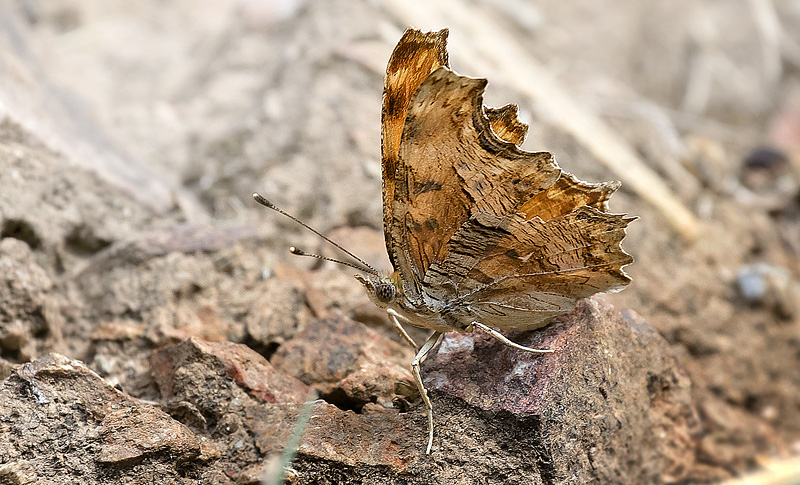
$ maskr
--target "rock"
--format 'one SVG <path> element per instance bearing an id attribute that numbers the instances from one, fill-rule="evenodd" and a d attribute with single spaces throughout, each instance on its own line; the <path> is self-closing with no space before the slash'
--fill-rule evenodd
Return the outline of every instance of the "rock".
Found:
<path id="1" fill-rule="evenodd" d="M 151 406 L 132 406 L 114 410 L 104 418 L 98 430 L 98 435 L 103 443 L 97 460 L 101 463 L 111 463 L 119 465 L 130 465 L 141 462 L 146 456 L 165 451 L 178 463 L 200 456 L 201 442 L 187 427 L 173 419 L 167 414 Z"/>
<path id="2" fill-rule="evenodd" d="M 243 345 L 207 343 L 196 339 L 190 339 L 185 342 L 155 351 L 151 360 L 153 373 L 172 414 L 190 427 L 213 438 L 224 456 L 229 456 L 224 465 L 229 476 L 247 484 L 263 472 L 262 467 L 251 465 L 282 452 L 295 428 L 305 400 L 310 394 L 308 386 L 271 365 L 267 360 Z M 300 453 L 320 461 L 346 463 L 352 466 L 371 465 L 389 467 L 398 472 L 415 456 L 416 439 L 397 432 L 406 429 L 416 429 L 425 424 L 422 417 L 405 414 L 376 405 L 377 409 L 366 406 L 362 413 L 344 410 L 319 399 L 313 405 L 313 411 L 300 446 Z M 324 333 L 325 323 L 332 323 L 346 335 L 362 335 L 359 331 L 370 333 L 363 325 L 342 317 L 338 320 L 308 325 L 317 336 Z M 378 348 L 387 343 L 390 347 L 397 344 L 381 337 L 370 343 L 367 336 L 367 346 Z M 307 351 L 336 367 L 329 359 L 332 354 Z M 381 370 L 374 364 L 369 370 L 377 375 Z"/>
<path id="3" fill-rule="evenodd" d="M 361 469 L 368 467 L 385 467 L 388 476 L 401 472 L 419 456 L 418 439 L 425 433 L 407 433 L 406 430 L 423 429 L 426 422 L 424 416 L 407 414 L 380 407 L 385 411 L 356 413 L 349 410 L 343 410 L 322 400 L 317 400 L 313 406 L 310 420 L 304 430 L 298 450 L 302 462 L 318 464 L 330 463 L 338 467 Z M 246 422 L 261 453 L 269 454 L 281 452 L 295 428 L 303 405 L 296 404 L 261 405 Z M 356 470 L 350 470 L 351 475 Z"/>
<path id="4" fill-rule="evenodd" d="M 54 294 L 53 283 L 49 275 L 37 262 L 30 245 L 22 240 L 0 234 L 0 293 L 0 347 L 5 355 L 12 355 L 20 361 L 26 361 L 36 358 L 40 352 L 57 348 L 62 342 L 64 319 L 58 307 L 63 301 L 60 295 Z M 34 334 L 40 338 L 34 339 Z"/>
<path id="5" fill-rule="evenodd" d="M 621 316 L 599 296 L 580 301 L 574 311 L 557 319 L 542 331 L 518 335 L 511 339 L 530 347 L 557 350 L 551 354 L 532 355 L 506 346 L 485 334 L 447 334 L 437 352 L 428 359 L 423 367 L 424 381 L 432 393 L 435 406 L 437 396 L 454 397 L 485 414 L 487 418 L 513 422 L 516 430 L 536 453 L 535 468 L 546 483 L 568 481 L 610 483 L 648 483 L 679 481 L 693 464 L 699 424 L 690 396 L 690 383 L 676 362 L 666 342 L 651 328 L 630 311 Z M 445 439 L 436 452 L 446 456 L 457 452 L 458 439 Z M 487 438 L 503 448 L 502 436 Z M 505 447 L 520 447 L 506 440 Z"/>
<path id="6" fill-rule="evenodd" d="M 542 331 L 509 335 L 522 345 L 557 349 L 556 353 L 533 355 L 515 350 L 476 330 L 473 334 L 449 333 L 423 364 L 423 377 L 433 400 L 435 427 L 434 449 L 430 457 L 424 454 L 426 427 L 424 408 L 419 404 L 407 413 L 366 414 L 375 409 L 365 405 L 361 416 L 317 404 L 292 468 L 298 473 L 296 483 L 315 483 L 315 477 L 324 476 L 347 482 L 391 480 L 401 472 L 405 483 L 447 483 L 468 476 L 478 482 L 495 480 L 499 483 L 656 483 L 681 481 L 693 465 L 699 425 L 689 392 L 689 383 L 664 340 L 631 311 L 622 316 L 599 296 L 581 301 L 572 313 L 560 317 Z M 342 341 L 357 338 L 333 335 L 334 322 L 317 322 L 317 326 L 330 329 L 307 337 L 312 343 L 305 352 L 286 348 L 286 357 L 307 363 L 297 368 L 314 369 L 308 355 L 313 347 L 320 362 L 329 362 Z"/>
<path id="7" fill-rule="evenodd" d="M 296 337 L 280 347 L 272 359 L 274 366 L 316 388 L 326 400 L 344 409 L 360 410 L 366 403 L 377 403 L 391 408 L 393 400 L 399 396 L 394 392 L 399 382 L 402 387 L 414 387 L 414 382 L 408 367 L 415 352 L 407 345 L 403 345 L 387 338 L 363 324 L 349 319 L 341 314 L 334 314 L 327 318 L 314 320 Z"/>
<path id="8" fill-rule="evenodd" d="M 196 338 L 192 338 L 179 344 L 162 348 L 154 352 L 151 360 L 152 372 L 164 399 L 170 400 L 177 396 L 196 404 L 200 402 L 216 407 L 216 402 L 207 402 L 220 392 L 220 388 L 228 388 L 230 380 L 251 397 L 261 402 L 302 403 L 309 392 L 308 387 L 301 382 L 277 370 L 262 356 L 248 347 L 241 344 L 227 343 L 208 343 Z"/>
<path id="9" fill-rule="evenodd" d="M 246 330 L 252 339 L 259 344 L 267 348 L 281 344 L 292 337 L 302 329 L 310 318 L 310 311 L 306 308 L 304 296 L 298 285 L 292 282 L 275 278 L 271 278 L 264 282 L 259 289 L 259 293 L 245 319 Z"/>
<path id="10" fill-rule="evenodd" d="M 73 483 L 79 475 L 82 483 L 134 483 L 136 476 L 146 472 L 148 479 L 162 479 L 167 483 L 181 483 L 185 474 L 184 461 L 201 458 L 202 440 L 187 428 L 153 406 L 136 401 L 104 381 L 82 363 L 57 354 L 50 354 L 30 363 L 17 366 L 0 385 L 0 442 L 0 456 L 3 462 L 0 472 L 0 483 Z M 107 466 L 112 463 L 116 466 L 114 474 L 109 475 Z M 146 467 L 136 472 L 136 467 L 145 460 Z"/>
<path id="11" fill-rule="evenodd" d="M 141 470 L 168 482 L 203 477 L 216 483 L 251 482 L 265 470 L 267 461 L 282 452 L 298 424 L 310 388 L 287 371 L 326 391 L 326 399 L 313 402 L 292 466 L 294 483 L 318 483 L 321 476 L 333 483 L 403 481 L 407 483 L 450 483 L 464 478 L 499 483 L 651 483 L 680 481 L 694 462 L 698 426 L 685 379 L 664 341 L 631 311 L 622 316 L 600 298 L 591 298 L 541 331 L 509 336 L 524 345 L 557 349 L 554 354 L 533 355 L 511 349 L 480 332 L 448 334 L 424 363 L 423 375 L 434 404 L 435 444 L 432 455 L 424 454 L 427 426 L 424 406 L 412 394 L 398 391 L 411 383 L 408 367 L 413 351 L 341 315 L 311 321 L 300 335 L 282 345 L 271 363 L 244 345 L 191 340 L 153 352 L 151 368 L 171 415 L 134 399 L 109 385 L 81 363 L 55 354 L 13 369 L 0 388 L 0 428 L 10 430 L 0 435 L 1 475 L 17 481 L 68 481 L 77 469 L 88 482 L 110 483 L 100 471 L 113 464 L 120 473 L 115 478 L 133 484 Z M 405 396 L 417 403 L 406 410 L 391 405 Z"/>

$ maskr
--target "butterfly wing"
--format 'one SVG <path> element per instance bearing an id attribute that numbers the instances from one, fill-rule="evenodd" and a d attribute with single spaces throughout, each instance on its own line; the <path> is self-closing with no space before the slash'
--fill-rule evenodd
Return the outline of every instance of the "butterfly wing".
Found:
<path id="1" fill-rule="evenodd" d="M 446 68 L 439 68 L 422 83 L 410 103 L 400 147 L 392 229 L 394 238 L 402 243 L 421 292 L 451 311 L 465 311 L 463 318 L 492 317 L 486 321 L 501 328 L 535 328 L 543 325 L 552 317 L 570 310 L 576 300 L 598 292 L 619 290 L 630 282 L 622 267 L 633 261 L 619 246 L 630 218 L 606 212 L 608 199 L 619 186 L 618 181 L 593 184 L 581 181 L 560 169 L 548 152 L 530 153 L 519 148 L 527 127 L 517 120 L 515 106 L 485 110 L 482 103 L 485 80 L 460 76 Z"/>
<path id="2" fill-rule="evenodd" d="M 527 134 L 528 126 L 520 121 L 517 116 L 518 108 L 515 104 L 509 104 L 499 108 L 485 108 L 485 113 L 488 119 L 493 132 L 500 138 L 505 141 L 517 145 L 521 145 Z"/>
<path id="3" fill-rule="evenodd" d="M 594 184 L 581 181 L 560 169 L 549 152 L 530 153 L 519 149 L 528 127 L 517 119 L 517 106 L 509 105 L 497 109 L 483 108 L 483 94 L 487 80 L 459 76 L 446 67 L 443 36 L 436 41 L 428 40 L 413 48 L 424 50 L 421 59 L 431 59 L 434 50 L 443 64 L 436 69 L 436 62 L 418 61 L 424 68 L 396 78 L 414 79 L 412 85 L 401 90 L 388 76 L 383 106 L 393 103 L 404 108 L 402 130 L 396 143 L 400 116 L 384 115 L 384 224 L 387 246 L 408 298 L 424 297 L 425 306 L 438 301 L 442 307 L 431 309 L 448 313 L 467 324 L 477 318 L 497 327 L 523 329 L 541 327 L 554 316 L 570 310 L 577 299 L 602 291 L 616 291 L 630 282 L 622 267 L 633 261 L 619 246 L 631 218 L 607 213 L 607 200 L 619 185 L 616 181 Z M 423 34 L 413 31 L 404 45 L 409 46 Z M 402 68 L 390 61 L 389 72 L 404 72 Z M 413 54 L 396 54 L 399 58 L 416 59 Z M 420 81 L 427 68 L 435 69 Z"/>
<path id="4" fill-rule="evenodd" d="M 619 247 L 627 225 L 633 218 L 603 212 L 585 205 L 546 221 L 536 216 L 529 220 L 523 212 L 499 217 L 486 213 L 476 213 L 449 241 L 450 250 L 447 259 L 431 266 L 424 279 L 425 291 L 435 299 L 443 298 L 454 317 L 466 325 L 477 319 L 499 328 L 530 329 L 543 326 L 553 317 L 571 310 L 577 300 L 599 292 L 613 292 L 623 288 L 631 281 L 621 268 L 634 260 Z"/>
<path id="5" fill-rule="evenodd" d="M 450 250 L 449 241 L 473 213 L 482 211 L 497 214 L 512 213 L 533 195 L 552 185 L 559 177 L 561 172 L 548 153 L 531 153 L 520 150 L 516 145 L 497 136 L 494 129 L 501 132 L 509 139 L 519 141 L 524 137 L 526 127 L 516 119 L 516 108 L 509 106 L 491 111 L 491 119 L 484 114 L 482 96 L 487 80 L 460 76 L 443 67 L 431 73 L 419 87 L 410 102 L 400 145 L 394 191 L 394 204 L 390 229 L 391 238 L 403 250 L 398 259 L 407 263 L 398 266 L 404 281 L 413 287 L 412 295 L 422 292 L 422 282 L 431 263 L 445 261 Z"/>
<path id="6" fill-rule="evenodd" d="M 392 53 L 387 68 L 383 97 L 382 120 L 382 168 L 383 190 L 383 218 L 385 239 L 388 253 L 393 266 L 401 272 L 404 278 L 412 276 L 411 263 L 403 253 L 398 254 L 398 245 L 392 231 L 396 179 L 398 175 L 398 162 L 401 138 L 409 105 L 412 97 L 420 85 L 431 72 L 448 64 L 446 45 L 448 29 L 426 33 L 413 29 L 407 29 Z"/>

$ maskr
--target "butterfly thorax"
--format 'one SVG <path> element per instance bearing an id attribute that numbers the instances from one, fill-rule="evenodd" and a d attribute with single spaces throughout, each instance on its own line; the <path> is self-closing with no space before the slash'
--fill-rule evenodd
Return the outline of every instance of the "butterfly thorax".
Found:
<path id="1" fill-rule="evenodd" d="M 392 276 L 383 275 L 355 276 L 357 280 L 363 284 L 371 301 L 380 308 L 393 311 L 401 315 L 405 322 L 417 327 L 426 328 L 442 332 L 454 329 L 462 329 L 467 326 L 452 318 L 448 318 L 448 313 L 443 305 L 436 301 L 431 301 L 423 297 L 411 298 L 403 291 L 402 284 L 396 271 Z"/>

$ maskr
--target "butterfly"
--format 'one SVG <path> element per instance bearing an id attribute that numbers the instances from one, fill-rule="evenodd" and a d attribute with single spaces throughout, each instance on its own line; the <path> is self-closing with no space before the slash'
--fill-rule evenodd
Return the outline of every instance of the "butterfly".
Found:
<path id="1" fill-rule="evenodd" d="M 446 46 L 448 31 L 426 32 L 408 28 L 390 55 L 385 78 L 381 124 L 382 138 L 383 223 L 386 246 L 394 271 L 387 276 L 255 193 L 255 200 L 296 220 L 361 263 L 345 263 L 366 273 L 357 277 L 374 303 L 385 310 L 400 335 L 418 350 L 410 368 L 428 413 L 428 455 L 433 445 L 433 407 L 420 373 L 420 364 L 445 331 L 469 332 L 478 328 L 511 347 L 534 353 L 553 352 L 525 347 L 509 340 L 497 330 L 533 330 L 547 325 L 552 318 L 572 310 L 578 300 L 598 292 L 618 292 L 631 282 L 622 268 L 634 261 L 620 246 L 627 224 L 635 218 L 608 212 L 608 199 L 620 186 L 619 182 L 587 183 L 560 169 L 550 152 L 527 152 L 519 148 L 529 128 L 518 119 L 516 104 L 490 109 L 482 104 L 487 80 L 459 75 L 449 68 Z M 425 343 L 419 348 L 401 324 L 434 330 Z M 325 258 L 291 247 L 294 254 Z"/>

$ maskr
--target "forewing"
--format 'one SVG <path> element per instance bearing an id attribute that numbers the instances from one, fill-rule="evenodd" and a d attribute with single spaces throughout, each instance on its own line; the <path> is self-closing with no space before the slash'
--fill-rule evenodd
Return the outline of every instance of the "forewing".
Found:
<path id="1" fill-rule="evenodd" d="M 384 230 L 388 254 L 394 267 L 398 268 L 397 256 L 395 252 L 396 245 L 390 230 L 392 223 L 392 215 L 400 142 L 410 100 L 420 85 L 431 72 L 448 63 L 446 44 L 448 29 L 425 33 L 414 29 L 407 29 L 392 53 L 387 68 L 383 97 L 382 120 L 382 168 L 383 190 L 383 216 Z"/>
<path id="2" fill-rule="evenodd" d="M 493 127 L 512 140 L 520 140 L 524 135 L 524 126 L 516 120 L 516 109 L 507 107 L 492 111 L 492 120 L 488 119 L 481 104 L 486 81 L 457 75 L 447 68 L 440 68 L 428 76 L 411 99 L 399 151 L 391 237 L 405 250 L 397 256 L 399 270 L 406 281 L 419 285 L 432 263 L 445 261 L 450 249 L 448 242 L 464 223 L 476 212 L 503 214 L 515 212 L 524 202 L 553 184 L 561 173 L 549 153 L 528 153 L 497 135 Z"/>

